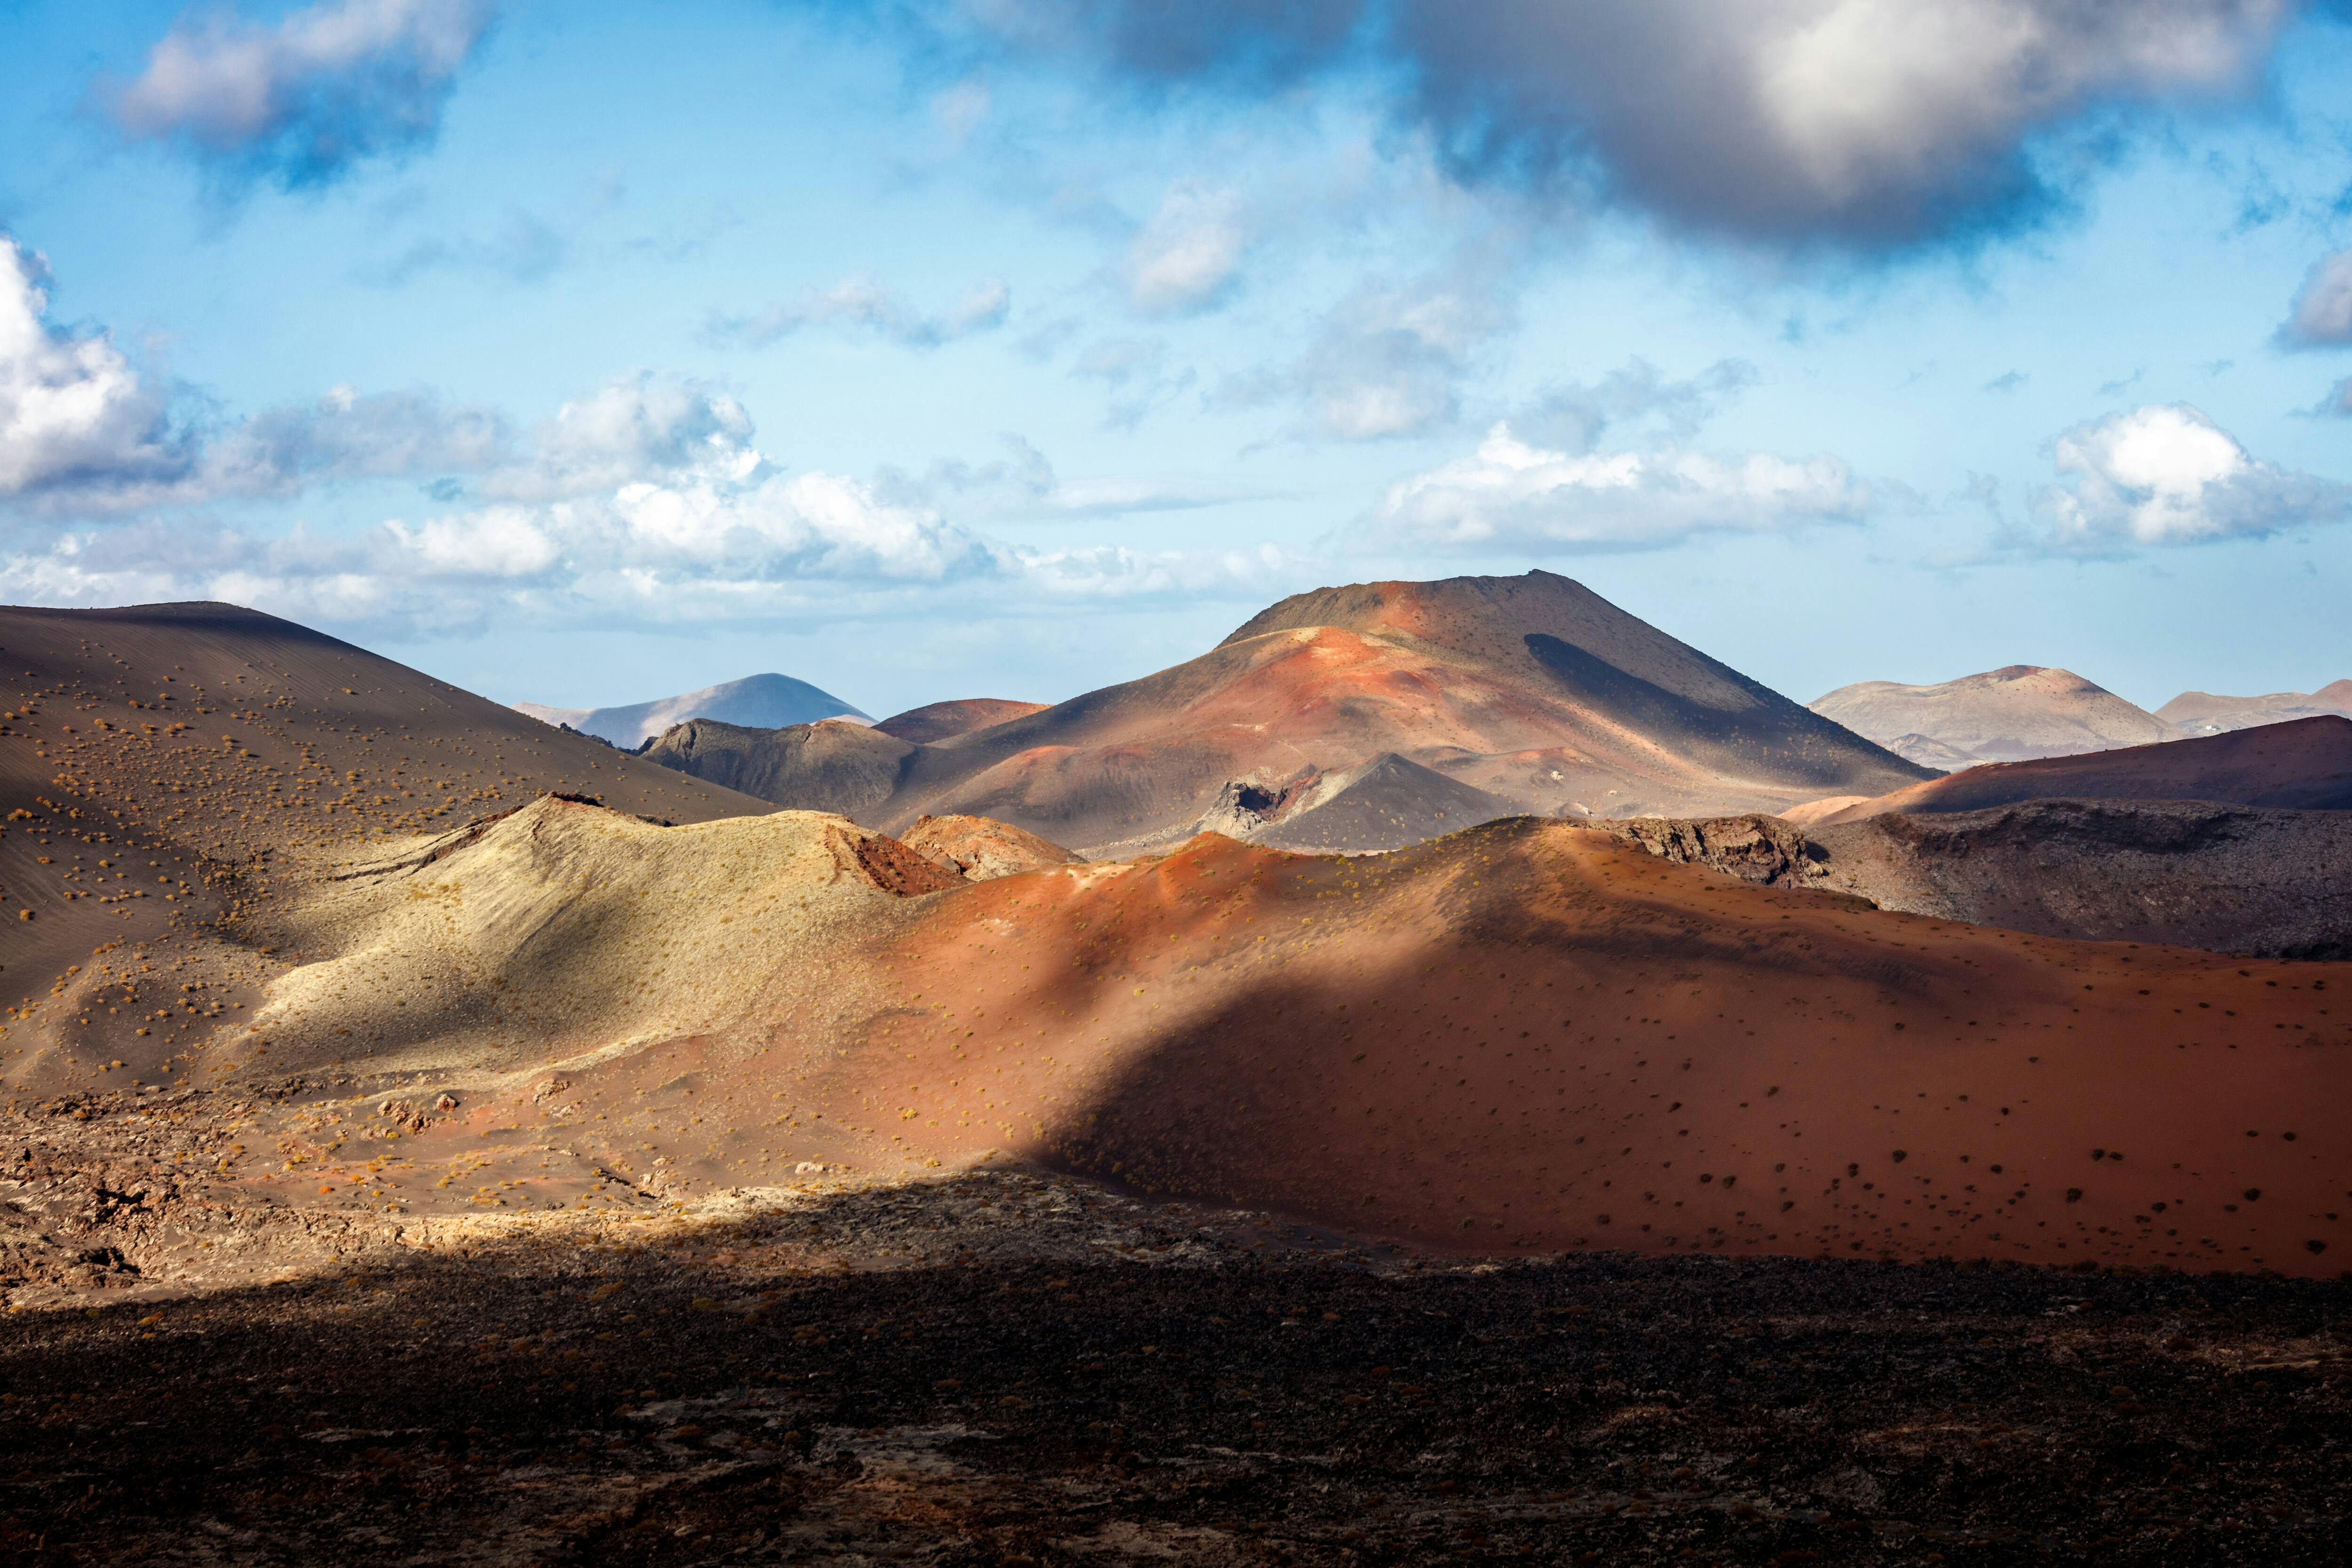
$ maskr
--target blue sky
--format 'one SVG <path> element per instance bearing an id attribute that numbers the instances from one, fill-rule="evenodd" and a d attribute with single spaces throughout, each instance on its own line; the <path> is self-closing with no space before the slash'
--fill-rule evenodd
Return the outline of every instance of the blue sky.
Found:
<path id="1" fill-rule="evenodd" d="M 65 605 L 227 597 L 318 625 L 502 700 L 617 705 L 777 668 L 877 713 L 950 696 L 1061 697 L 1192 657 L 1275 597 L 1327 582 L 1554 569 L 1802 700 L 1855 679 L 1940 679 L 2011 662 L 2062 663 L 2151 707 L 2182 689 L 2308 689 L 2351 672 L 2352 29 L 2334 8 L 2280 1 L 1664 0 L 957 0 L 889 5 L 367 0 L 218 8 L 0 2 L 0 600 Z"/>

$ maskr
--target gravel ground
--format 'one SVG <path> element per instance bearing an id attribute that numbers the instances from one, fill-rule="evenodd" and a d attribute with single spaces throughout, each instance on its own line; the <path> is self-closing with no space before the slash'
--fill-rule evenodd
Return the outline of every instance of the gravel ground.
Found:
<path id="1" fill-rule="evenodd" d="M 373 1242 L 303 1279 L 125 1300 L 119 1288 L 10 1313 L 0 1328 L 0 1558 L 14 1563 L 2336 1563 L 2352 1557 L 2351 1284 L 2271 1279 L 1599 1255 L 1496 1266 L 1356 1246 L 1267 1217 L 1153 1205 L 1061 1178 L 1007 1170 L 919 1184 L 737 1196 L 642 1221 L 520 1220 L 430 1249 Z"/>

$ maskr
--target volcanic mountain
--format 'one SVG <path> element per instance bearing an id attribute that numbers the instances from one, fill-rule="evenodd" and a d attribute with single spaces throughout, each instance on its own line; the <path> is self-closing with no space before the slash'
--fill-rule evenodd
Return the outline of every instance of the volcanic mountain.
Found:
<path id="1" fill-rule="evenodd" d="M 605 740 L 618 748 L 634 749 L 675 725 L 701 717 L 742 726 L 773 728 L 832 719 L 865 720 L 866 714 L 809 683 L 779 674 L 766 672 L 676 696 L 632 705 L 588 710 L 557 708 L 529 702 L 514 704 L 516 710 L 550 724 L 562 726 Z"/>
<path id="2" fill-rule="evenodd" d="M 2179 733 L 2170 724 L 2068 670 L 2017 664 L 1935 685 L 1913 686 L 1884 681 L 1861 682 L 1830 692 L 1810 704 L 1811 710 L 1927 766 L 1948 771 L 1977 763 L 2067 755 L 2176 739 Z"/>
<path id="3" fill-rule="evenodd" d="M 2313 692 L 2283 692 L 2256 697 L 2236 697 L 2196 691 L 2182 692 L 2158 710 L 2155 716 L 2189 734 L 2209 734 L 2331 713 L 2352 716 L 2352 679 L 2336 680 Z"/>
<path id="4" fill-rule="evenodd" d="M 923 815 L 973 814 L 1012 823 L 1092 856 L 1148 850 L 1178 842 L 1235 782 L 1275 792 L 1391 753 L 1529 812 L 1611 816 L 1780 808 L 1828 794 L 1881 794 L 1929 774 L 1638 620 L 1567 578 L 1536 571 L 1522 577 L 1362 584 L 1297 595 L 1256 616 L 1206 655 L 1168 670 L 912 749 L 896 759 L 897 783 L 880 798 L 840 792 L 842 738 L 784 731 L 764 747 L 752 738 L 656 746 L 648 755 L 788 806 L 846 810 L 887 831 Z M 877 782 L 888 761 L 880 746 L 856 749 L 861 779 Z"/>

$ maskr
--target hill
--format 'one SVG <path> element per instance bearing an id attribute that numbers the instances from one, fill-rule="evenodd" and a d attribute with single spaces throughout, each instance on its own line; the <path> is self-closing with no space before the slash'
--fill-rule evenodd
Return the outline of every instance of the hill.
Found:
<path id="1" fill-rule="evenodd" d="M 774 728 L 832 719 L 866 720 L 861 711 L 812 684 L 769 672 L 678 695 L 634 705 L 587 710 L 557 708 L 529 702 L 513 704 L 515 710 L 549 724 L 561 725 L 603 739 L 622 749 L 634 749 L 674 726 L 700 717 L 750 728 Z"/>
<path id="2" fill-rule="evenodd" d="M 698 719 L 667 731 L 641 754 L 646 762 L 716 783 L 792 809 L 826 812 L 869 820 L 893 799 L 919 747 L 877 728 L 836 720 L 771 729 L 754 729 Z"/>
<path id="3" fill-rule="evenodd" d="M 999 699 L 967 699 L 933 703 L 902 712 L 875 724 L 876 730 L 918 745 L 934 743 L 1044 710 L 1045 704 Z"/>
<path id="4" fill-rule="evenodd" d="M 1947 771 L 1978 763 L 2068 755 L 2174 739 L 2179 734 L 2169 724 L 2069 670 L 2017 665 L 1934 685 L 1914 686 L 1885 681 L 1864 681 L 1831 691 L 1810 705 L 1811 710 L 1921 763 Z"/>
<path id="5" fill-rule="evenodd" d="M 1888 813 L 1932 813 L 1977 811 L 2036 799 L 2136 800 L 2193 800 L 2254 807 L 2309 810 L 2352 810 L 2352 718 L 2323 716 L 2215 735 L 2094 753 L 1980 766 L 1827 812 L 1801 811 L 1791 817 L 1813 829 Z"/>
<path id="6" fill-rule="evenodd" d="M 615 753 L 318 631 L 232 605 L 189 603 L 99 610 L 0 607 L 0 906 L 10 930 L 0 977 L 27 1006 L 68 968 L 90 965 L 96 949 L 149 944 L 259 907 L 296 878 L 296 865 L 331 864 L 397 837 L 433 833 L 552 791 L 596 796 L 624 812 L 683 822 L 770 812 L 768 803 Z"/>
<path id="7" fill-rule="evenodd" d="M 2257 697 L 2234 697 L 2195 691 L 2183 692 L 2157 710 L 2157 717 L 2190 734 L 2209 734 L 2332 713 L 2352 716 L 2352 679 L 2340 679 L 2310 693 L 2284 692 Z"/>
<path id="8" fill-rule="evenodd" d="M 1012 1154 L 1165 1194 L 1281 1212 L 1348 1231 L 1475 1252 L 1543 1254 L 1569 1248 L 1971 1258 L 2335 1273 L 2352 1237 L 2324 1215 L 2348 1174 L 2311 1115 L 2352 1088 L 2352 1025 L 2328 994 L 2352 987 L 2352 966 L 2272 964 L 2172 949 L 2062 942 L 1727 879 L 1592 828 L 1514 818 L 1381 856 L 1308 858 L 1205 835 L 1149 863 L 1065 866 L 924 892 L 860 868 L 906 851 L 839 818 L 793 813 L 667 829 L 563 802 L 538 802 L 426 863 L 394 857 L 274 909 L 276 943 L 315 955 L 272 978 L 242 1027 L 194 1047 L 224 1085 L 327 1081 L 417 1130 L 341 1183 L 339 1159 L 215 1173 L 217 1202 L 329 1210 L 362 1198 L 426 1215 L 503 1198 L 593 1207 L 713 1195 L 810 1166 L 897 1178 Z M 263 1103 L 245 1141 L 301 1152 L 325 1134 L 270 1144 L 309 1112 Z M 467 1182 L 433 1183 L 446 1156 Z"/>
<path id="9" fill-rule="evenodd" d="M 1249 836 L 1252 842 L 1305 853 L 1362 852 L 1412 845 L 1518 813 L 1512 803 L 1388 752 L 1356 766 L 1319 777 L 1300 790 L 1283 812 Z"/>
<path id="10" fill-rule="evenodd" d="M 1778 809 L 1830 793 L 1882 794 L 1928 774 L 1631 616 L 1570 580 L 1538 571 L 1522 577 L 1372 584 L 1302 595 L 1269 608 L 1198 659 L 917 749 L 887 800 L 856 808 L 887 831 L 924 815 L 977 815 L 1013 824 L 1086 853 L 1133 852 L 1179 842 L 1234 784 L 1272 790 L 1303 776 L 1334 774 L 1391 753 L 1532 814 Z M 756 773 L 764 797 L 788 806 L 837 808 L 842 798 L 782 758 Z M 754 772 L 707 775 L 750 782 Z"/>

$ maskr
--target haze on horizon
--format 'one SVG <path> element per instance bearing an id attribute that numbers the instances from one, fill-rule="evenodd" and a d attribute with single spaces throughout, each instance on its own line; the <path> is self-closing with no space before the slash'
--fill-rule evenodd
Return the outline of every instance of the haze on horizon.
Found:
<path id="1" fill-rule="evenodd" d="M 87 8 L 26 0 L 0 11 L 10 87 L 0 101 L 0 602 L 58 605 L 223 598 L 315 625 L 504 700 L 614 707 L 779 669 L 877 715 L 950 697 L 1055 699 L 1190 658 L 1277 598 L 1326 583 L 1556 570 L 1801 701 L 1862 679 L 1928 683 L 2019 662 L 2066 667 L 2151 710 L 2179 691 L 2305 691 L 2342 676 L 2352 485 L 2352 147 L 2342 133 L 2352 34 L 2336 5 L 2207 0 L 2088 8 L 2054 0 L 1648 5 L 1211 1 L 1174 13 L 1127 0 L 945 0 L 892 6 L 719 3 L 661 11 L 485 0 Z"/>

